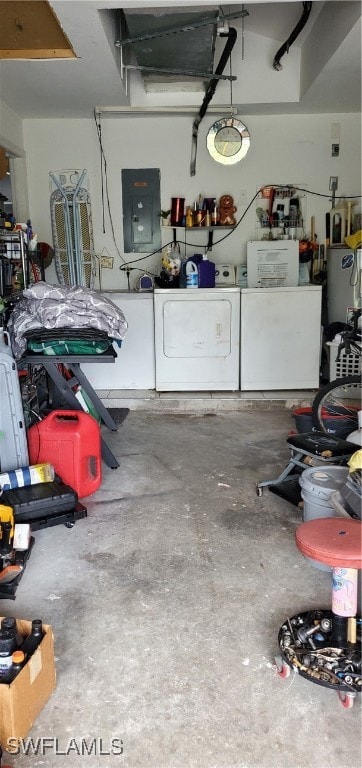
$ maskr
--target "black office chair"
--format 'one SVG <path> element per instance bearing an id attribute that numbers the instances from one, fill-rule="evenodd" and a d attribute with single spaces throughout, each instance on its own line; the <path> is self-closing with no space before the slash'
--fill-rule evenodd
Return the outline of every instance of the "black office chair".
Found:
<path id="1" fill-rule="evenodd" d="M 287 443 L 291 452 L 290 460 L 279 476 L 273 480 L 268 480 L 257 483 L 256 490 L 258 496 L 262 495 L 264 487 L 272 487 L 284 482 L 292 481 L 299 478 L 302 470 L 304 470 L 310 466 L 315 466 L 328 464 L 339 465 L 343 465 L 347 463 L 351 455 L 357 450 L 358 446 L 343 439 L 321 432 L 311 432 L 287 436 Z"/>

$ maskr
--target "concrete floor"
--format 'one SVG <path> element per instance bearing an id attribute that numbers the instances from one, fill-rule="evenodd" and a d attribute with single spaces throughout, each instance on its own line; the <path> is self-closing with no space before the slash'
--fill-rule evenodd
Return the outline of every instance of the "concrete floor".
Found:
<path id="1" fill-rule="evenodd" d="M 35 545 L 14 602 L 2 600 L 2 613 L 28 619 L 40 617 L 55 628 L 57 687 L 32 728 L 31 737 L 57 737 L 61 752 L 72 738 L 101 739 L 103 752 L 110 751 L 111 738 L 123 739 L 123 755 L 61 756 L 47 749 L 46 756 L 24 756 L 3 761 L 13 766 L 59 768 L 91 766 L 95 768 L 307 768 L 360 768 L 360 699 L 350 711 L 340 705 L 336 692 L 293 675 L 283 682 L 273 667 L 279 628 L 287 616 L 309 608 L 330 606 L 330 575 L 310 566 L 296 548 L 293 534 L 302 517 L 297 508 L 266 490 L 261 498 L 256 497 L 255 482 L 277 476 L 289 457 L 285 437 L 294 425 L 290 410 L 274 405 L 273 409 L 188 415 L 132 410 L 116 434 L 105 431 L 105 439 L 122 464 L 117 471 L 103 466 L 103 483 L 97 493 L 87 499 L 88 517 L 69 530 L 62 525 L 35 533 Z"/>

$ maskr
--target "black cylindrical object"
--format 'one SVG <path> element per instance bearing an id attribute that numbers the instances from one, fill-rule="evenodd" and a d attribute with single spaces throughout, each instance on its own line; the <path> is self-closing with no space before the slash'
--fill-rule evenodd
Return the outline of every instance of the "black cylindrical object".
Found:
<path id="1" fill-rule="evenodd" d="M 18 649 L 18 638 L 15 619 L 11 617 L 8 618 L 4 618 L 1 623 L 0 634 L 0 681 L 8 673 L 12 663 L 12 653 Z"/>
<path id="2" fill-rule="evenodd" d="M 36 649 L 39 645 L 45 633 L 43 629 L 42 623 L 41 619 L 34 619 L 32 622 L 32 626 L 31 633 L 26 637 L 21 646 L 21 650 L 25 655 L 26 660 L 34 653 Z"/>
<path id="3" fill-rule="evenodd" d="M 0 523 L 1 528 L 0 551 L 0 555 L 3 556 L 9 555 L 12 550 L 11 533 L 12 535 L 12 525 L 9 521 Z"/>
<path id="4" fill-rule="evenodd" d="M 23 641 L 23 637 L 17 628 L 17 623 L 15 617 L 4 617 L 1 622 L 1 630 L 3 630 L 16 638 L 17 647 L 20 647 Z"/>
<path id="5" fill-rule="evenodd" d="M 339 616 L 333 613 L 332 623 L 332 627 L 331 646 L 338 648 L 342 648 L 346 647 L 347 643 L 348 618 Z"/>

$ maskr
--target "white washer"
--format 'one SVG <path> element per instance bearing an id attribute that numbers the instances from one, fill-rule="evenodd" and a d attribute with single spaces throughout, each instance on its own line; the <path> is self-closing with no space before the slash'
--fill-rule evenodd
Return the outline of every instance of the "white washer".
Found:
<path id="1" fill-rule="evenodd" d="M 298 287 L 241 289 L 241 352 L 240 356 L 241 376 L 241 390 L 273 390 L 314 389 L 319 387 L 320 354 L 321 342 L 321 286 L 307 285 Z"/>
<path id="2" fill-rule="evenodd" d="M 240 294 L 240 288 L 228 288 L 198 289 L 154 289 L 155 319 L 156 391 L 235 390 L 239 389 Z"/>

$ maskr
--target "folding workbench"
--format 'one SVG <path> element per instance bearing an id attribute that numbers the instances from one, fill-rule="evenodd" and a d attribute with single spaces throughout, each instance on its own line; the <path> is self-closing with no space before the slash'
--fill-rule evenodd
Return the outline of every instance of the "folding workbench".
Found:
<path id="1" fill-rule="evenodd" d="M 117 431 L 118 427 L 91 385 L 81 368 L 81 363 L 114 363 L 117 355 L 113 348 L 108 348 L 104 353 L 94 354 L 79 354 L 49 355 L 27 352 L 18 362 L 18 367 L 42 365 L 54 385 L 54 407 L 60 405 L 62 398 L 74 410 L 85 410 L 77 398 L 73 388 L 79 384 L 86 394 L 105 425 L 111 431 Z M 119 463 L 101 436 L 102 458 L 110 468 L 119 468 Z M 71 370 L 73 375 L 70 379 L 65 378 L 59 369 L 59 364 L 63 364 L 66 368 Z"/>

